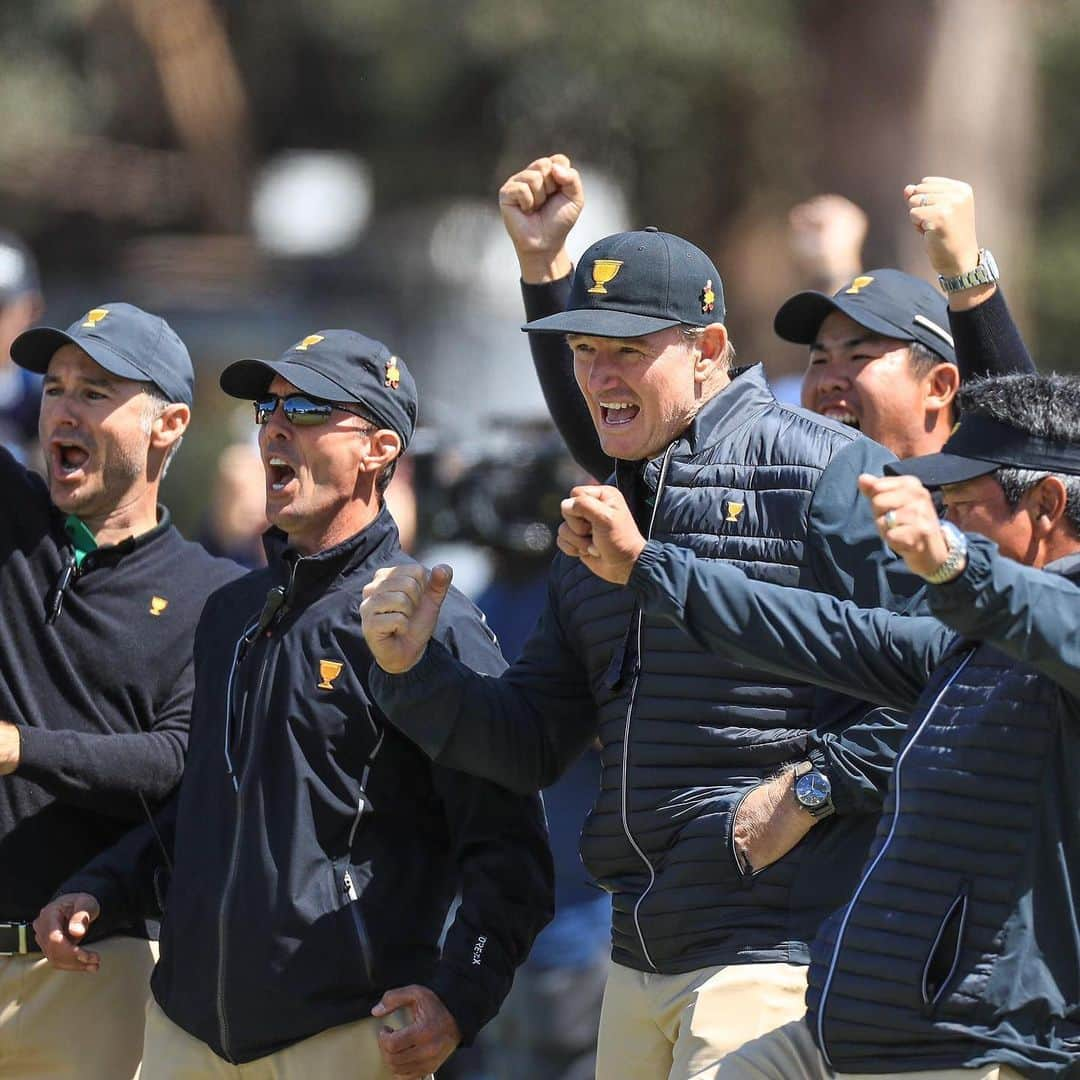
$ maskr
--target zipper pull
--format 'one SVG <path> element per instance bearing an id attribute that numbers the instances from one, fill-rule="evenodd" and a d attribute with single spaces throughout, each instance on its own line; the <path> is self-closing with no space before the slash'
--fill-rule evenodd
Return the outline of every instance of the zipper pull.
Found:
<path id="1" fill-rule="evenodd" d="M 350 900 L 354 901 L 358 900 L 358 895 L 352 878 L 350 873 L 347 869 L 344 874 L 343 882 L 346 893 Z"/>
<path id="2" fill-rule="evenodd" d="M 46 622 L 51 625 L 56 622 L 61 613 L 64 599 L 77 573 L 77 561 L 73 549 L 67 548 L 64 553 L 64 559 L 60 574 L 47 602 L 47 613 Z"/>

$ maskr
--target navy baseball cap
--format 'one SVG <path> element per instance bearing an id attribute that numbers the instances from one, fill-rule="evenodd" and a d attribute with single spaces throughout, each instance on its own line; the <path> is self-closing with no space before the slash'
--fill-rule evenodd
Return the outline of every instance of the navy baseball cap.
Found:
<path id="1" fill-rule="evenodd" d="M 1059 474 L 1080 475 L 1080 443 L 1060 442 L 1033 435 L 986 415 L 971 413 L 962 417 L 941 452 L 890 463 L 884 467 L 888 475 L 911 475 L 916 477 L 929 489 L 963 482 L 993 472 L 1000 467 L 1012 467 Z"/>
<path id="2" fill-rule="evenodd" d="M 524 331 L 547 333 L 579 333 L 604 337 L 635 338 L 679 325 L 704 327 L 725 320 L 723 289 L 719 273 L 706 254 L 683 238 L 649 227 L 643 230 L 611 235 L 594 243 L 584 254 L 575 271 L 566 311 L 524 324 Z"/>
<path id="3" fill-rule="evenodd" d="M 410 441 L 417 421 L 418 397 L 415 383 L 405 364 L 382 343 L 351 330 L 329 329 L 308 335 L 289 349 L 276 361 L 249 359 L 237 361 L 225 368 L 220 377 L 221 388 L 230 396 L 253 401 L 265 396 L 275 375 L 280 375 L 303 393 L 326 401 L 358 403 L 374 422 L 399 434 L 403 450 Z"/>
<path id="4" fill-rule="evenodd" d="M 0 305 L 27 294 L 41 292 L 40 280 L 36 262 L 32 254 L 18 236 L 6 230 L 0 230 Z"/>
<path id="5" fill-rule="evenodd" d="M 164 319 L 124 302 L 111 302 L 90 310 L 65 331 L 48 327 L 31 328 L 18 336 L 11 345 L 11 359 L 26 369 L 44 374 L 55 351 L 71 343 L 82 349 L 103 369 L 121 378 L 153 383 L 170 402 L 192 405 L 194 376 L 192 361 L 185 345 Z"/>
<path id="6" fill-rule="evenodd" d="M 956 364 L 953 338 L 949 330 L 947 302 L 939 291 L 921 279 L 895 269 L 875 269 L 859 275 L 831 296 L 815 291 L 803 291 L 789 298 L 778 310 L 774 319 L 774 331 L 783 339 L 800 344 L 813 345 L 826 317 L 834 311 L 840 311 L 868 330 L 880 335 L 905 341 L 918 341 L 950 363 Z"/>

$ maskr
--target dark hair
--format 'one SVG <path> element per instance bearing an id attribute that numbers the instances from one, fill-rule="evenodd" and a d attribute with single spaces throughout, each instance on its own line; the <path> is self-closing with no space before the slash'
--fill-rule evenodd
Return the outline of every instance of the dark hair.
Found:
<path id="1" fill-rule="evenodd" d="M 922 378 L 929 374 L 932 369 L 942 363 L 948 362 L 940 355 L 919 341 L 910 341 L 909 346 L 909 353 L 911 365 L 916 378 Z"/>
<path id="2" fill-rule="evenodd" d="M 1055 374 L 1018 373 L 1012 375 L 978 379 L 962 387 L 957 400 L 962 413 L 984 415 L 1032 435 L 1059 442 L 1080 443 L 1080 377 Z M 1010 507 L 1015 508 L 1023 497 L 1046 477 L 1053 475 L 1064 484 L 1067 498 L 1065 515 L 1073 528 L 1080 536 L 1080 476 L 1006 466 L 998 469 L 994 474 Z"/>
<path id="3" fill-rule="evenodd" d="M 396 471 L 397 465 L 401 456 L 400 454 L 381 469 L 377 475 L 375 481 L 375 490 L 378 496 L 382 497 L 385 493 Z"/>

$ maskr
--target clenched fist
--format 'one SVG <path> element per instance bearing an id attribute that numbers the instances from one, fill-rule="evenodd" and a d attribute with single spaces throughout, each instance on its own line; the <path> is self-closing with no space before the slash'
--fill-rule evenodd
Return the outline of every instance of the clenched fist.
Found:
<path id="1" fill-rule="evenodd" d="M 941 276 L 953 277 L 973 270 L 979 261 L 979 248 L 975 228 L 974 196 L 972 187 L 965 182 L 944 177 L 929 176 L 904 188 L 904 195 L 909 207 L 909 215 L 912 222 L 925 239 L 927 253 L 934 270 Z"/>
<path id="2" fill-rule="evenodd" d="M 567 276 L 572 271 L 572 263 L 565 249 L 566 238 L 579 216 L 584 205 L 584 194 L 580 177 L 564 154 L 555 154 L 537 159 L 508 179 L 499 190 L 499 205 L 504 224 L 517 253 L 523 280 L 528 283 L 539 284 Z"/>
<path id="3" fill-rule="evenodd" d="M 557 545 L 563 553 L 579 559 L 596 575 L 613 584 L 626 584 L 637 560 L 646 543 L 621 492 L 616 487 L 605 485 L 583 485 L 574 488 L 560 506 L 564 520 L 558 532 Z"/>
<path id="4" fill-rule="evenodd" d="M 934 574 L 948 558 L 950 549 L 930 493 L 917 478 L 910 476 L 875 477 L 864 473 L 858 479 L 859 489 L 868 500 L 880 535 L 887 545 L 902 558 L 913 573 L 925 578 Z"/>
<path id="5" fill-rule="evenodd" d="M 391 674 L 400 674 L 410 669 L 420 660 L 434 631 L 442 604 L 450 587 L 453 572 L 449 566 L 439 565 L 430 570 L 418 565 L 404 565 L 379 569 L 373 579 L 364 589 L 360 612 L 364 637 L 376 661 L 383 670 Z"/>

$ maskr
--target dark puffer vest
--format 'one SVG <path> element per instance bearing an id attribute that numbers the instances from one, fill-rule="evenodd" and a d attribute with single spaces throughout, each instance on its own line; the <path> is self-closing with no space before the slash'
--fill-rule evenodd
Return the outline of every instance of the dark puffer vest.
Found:
<path id="1" fill-rule="evenodd" d="M 873 832 L 874 816 L 836 815 L 786 859 L 752 877 L 743 876 L 733 855 L 730 821 L 741 797 L 781 764 L 803 759 L 814 742 L 814 689 L 708 653 L 684 632 L 641 613 L 630 590 L 604 583 L 577 561 L 560 556 L 552 568 L 548 606 L 520 659 L 498 680 L 471 676 L 434 644 L 412 670 L 396 677 L 373 672 L 372 689 L 389 718 L 441 763 L 484 775 L 523 792 L 550 783 L 598 733 L 602 746 L 602 787 L 584 830 L 581 851 L 588 870 L 614 895 L 613 959 L 634 969 L 677 973 L 729 962 L 808 960 L 808 943 L 824 916 L 849 896 Z M 740 372 L 729 387 L 703 407 L 685 434 L 637 475 L 617 477 L 643 526 L 655 537 L 692 549 L 700 558 L 734 560 L 750 577 L 852 597 L 861 604 L 900 607 L 915 582 L 882 546 L 855 484 L 859 472 L 880 472 L 889 452 L 844 427 L 774 400 L 759 366 Z M 830 759 L 835 788 L 844 787 L 843 764 Z"/>

